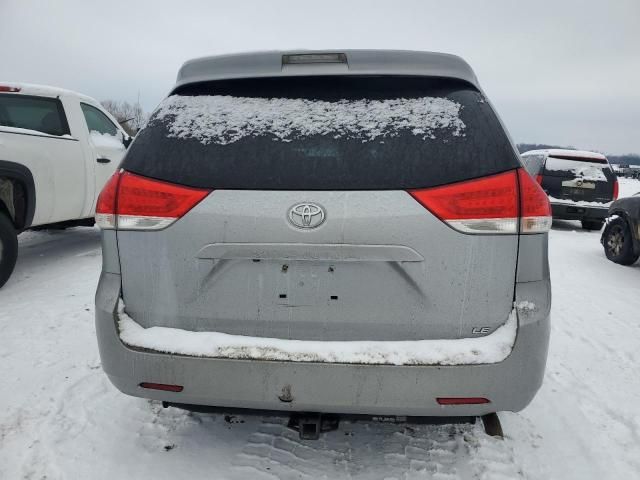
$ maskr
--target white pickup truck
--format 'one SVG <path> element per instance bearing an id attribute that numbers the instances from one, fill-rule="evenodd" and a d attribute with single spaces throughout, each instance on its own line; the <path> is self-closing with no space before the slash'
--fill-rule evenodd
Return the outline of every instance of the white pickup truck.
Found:
<path id="1" fill-rule="evenodd" d="M 57 226 L 92 225 L 97 197 L 103 186 L 118 166 L 131 140 L 113 117 L 94 99 L 71 91 L 44 86 L 0 82 L 0 288 L 7 281 L 14 268 L 18 252 L 17 234 L 25 229 L 49 225 Z"/>

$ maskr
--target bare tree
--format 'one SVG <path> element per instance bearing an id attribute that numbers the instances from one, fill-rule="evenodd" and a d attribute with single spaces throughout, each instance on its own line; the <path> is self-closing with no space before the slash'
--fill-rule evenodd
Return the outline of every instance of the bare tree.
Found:
<path id="1" fill-rule="evenodd" d="M 132 104 L 125 101 L 105 100 L 101 102 L 104 108 L 112 114 L 128 134 L 134 136 L 143 127 L 147 120 L 149 115 L 145 112 L 139 102 Z"/>

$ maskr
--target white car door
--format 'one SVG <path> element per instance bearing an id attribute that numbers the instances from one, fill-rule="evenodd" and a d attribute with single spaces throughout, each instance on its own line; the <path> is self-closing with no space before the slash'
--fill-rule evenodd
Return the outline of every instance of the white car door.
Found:
<path id="1" fill-rule="evenodd" d="M 69 127 L 68 114 L 59 98 L 18 93 L 0 94 L 0 142 L 15 158 L 33 173 L 36 192 L 36 209 L 32 224 L 38 225 L 80 218 L 85 205 L 86 185 L 85 186 L 86 171 L 85 158 L 80 140 L 72 136 Z"/>
<path id="2" fill-rule="evenodd" d="M 99 109 L 82 101 L 80 104 L 89 134 L 89 144 L 93 151 L 94 179 L 95 184 L 94 195 L 91 211 L 93 215 L 97 198 L 104 185 L 118 167 L 124 155 L 126 148 L 124 144 L 125 134 L 119 127 L 114 124 L 108 116 Z"/>

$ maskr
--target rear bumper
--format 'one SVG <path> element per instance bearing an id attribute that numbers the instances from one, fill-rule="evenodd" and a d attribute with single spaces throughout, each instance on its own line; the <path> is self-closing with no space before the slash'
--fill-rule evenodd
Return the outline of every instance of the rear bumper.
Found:
<path id="1" fill-rule="evenodd" d="M 603 220 L 607 217 L 608 207 L 604 206 L 602 207 L 584 206 L 559 203 L 551 203 L 553 218 L 573 220 L 593 219 L 594 220 Z"/>
<path id="2" fill-rule="evenodd" d="M 529 403 L 542 383 L 548 347 L 550 294 L 547 281 L 541 288 L 532 288 L 535 282 L 524 284 L 522 300 L 533 302 L 540 307 L 520 315 L 518 333 L 512 353 L 501 363 L 482 365 L 435 366 L 358 365 L 200 358 L 133 350 L 124 345 L 118 336 L 116 310 L 120 292 L 120 275 L 102 273 L 96 297 L 96 326 L 102 365 L 112 383 L 124 393 L 134 396 L 185 404 L 268 410 L 355 414 L 423 416 L 469 416 L 504 410 L 519 411 Z M 439 406 L 436 397 L 485 397 L 491 400 L 490 404 L 455 406 Z M 139 388 L 140 382 L 148 382 L 183 385 L 185 389 L 180 393 L 157 391 Z"/>

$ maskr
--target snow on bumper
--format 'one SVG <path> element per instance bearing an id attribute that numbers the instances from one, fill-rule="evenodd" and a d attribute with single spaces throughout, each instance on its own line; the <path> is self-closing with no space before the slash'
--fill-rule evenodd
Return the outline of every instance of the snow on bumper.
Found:
<path id="1" fill-rule="evenodd" d="M 126 345 L 120 335 L 118 308 L 121 291 L 121 276 L 103 271 L 96 294 L 96 330 L 102 366 L 112 384 L 123 393 L 137 397 L 187 404 L 249 409 L 350 414 L 425 416 L 478 415 L 498 411 L 520 411 L 528 405 L 543 382 L 550 328 L 550 287 L 548 281 L 516 283 L 516 301 L 518 305 L 517 336 L 511 352 L 503 361 L 487 364 L 447 365 L 388 365 L 254 360 L 203 357 L 170 354 Z M 487 397 L 492 403 L 474 405 L 444 406 L 437 404 L 436 397 Z M 181 392 L 156 391 L 139 387 L 142 381 L 184 386 Z M 285 402 L 282 397 L 284 391 L 289 392 L 292 400 Z M 525 300 L 531 303 L 527 309 L 521 303 Z"/>
<path id="2" fill-rule="evenodd" d="M 492 333 L 483 337 L 474 338 L 406 341 L 308 341 L 242 336 L 215 332 L 195 332 L 175 328 L 159 327 L 144 328 L 126 314 L 124 303 L 120 300 L 118 306 L 118 323 L 120 340 L 128 346 L 148 349 L 163 353 L 202 357 L 251 360 L 384 365 L 466 365 L 498 363 L 508 357 L 515 343 L 518 321 L 515 307 L 511 312 L 506 322 Z"/>

